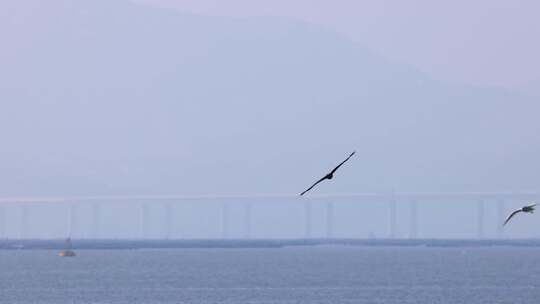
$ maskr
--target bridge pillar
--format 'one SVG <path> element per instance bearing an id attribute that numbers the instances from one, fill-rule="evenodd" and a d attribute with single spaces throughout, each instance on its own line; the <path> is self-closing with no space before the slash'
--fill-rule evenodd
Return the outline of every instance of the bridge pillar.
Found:
<path id="1" fill-rule="evenodd" d="M 96 203 L 92 205 L 92 228 L 91 237 L 95 239 L 99 239 L 100 237 L 100 205 Z"/>
<path id="2" fill-rule="evenodd" d="M 418 204 L 416 200 L 412 200 L 410 203 L 410 229 L 409 238 L 413 239 L 417 238 L 418 230 L 418 208 L 417 204 Z"/>
<path id="3" fill-rule="evenodd" d="M 28 220 L 29 210 L 27 205 L 26 204 L 22 206 L 21 225 L 20 230 L 20 234 L 22 239 L 28 238 Z"/>
<path id="4" fill-rule="evenodd" d="M 252 216 L 252 204 L 250 203 L 246 203 L 244 206 L 244 238 L 248 239 L 251 238 L 251 234 Z"/>
<path id="5" fill-rule="evenodd" d="M 304 220 L 305 218 L 304 237 L 307 238 L 311 238 L 312 234 L 312 218 L 311 220 L 312 203 L 310 202 L 305 202 L 304 205 Z"/>
<path id="6" fill-rule="evenodd" d="M 503 224 L 505 219 L 505 204 L 504 200 L 500 199 L 498 200 L 497 201 L 497 224 L 496 228 L 497 234 L 497 238 L 503 238 L 504 234 Z"/>
<path id="7" fill-rule="evenodd" d="M 167 240 L 171 239 L 172 235 L 173 218 L 174 208 L 172 204 L 170 203 L 166 203 L 168 204 L 165 204 L 165 231 L 165 239 Z"/>
<path id="8" fill-rule="evenodd" d="M 484 216 L 485 218 L 484 209 L 484 202 L 483 200 L 479 200 L 477 203 L 477 238 L 480 239 L 484 238 Z"/>
<path id="9" fill-rule="evenodd" d="M 0 205 L 0 239 L 6 239 L 6 226 L 7 228 L 6 219 L 6 208 L 4 205 Z"/>
<path id="10" fill-rule="evenodd" d="M 147 204 L 143 203 L 140 206 L 140 213 L 139 226 L 140 224 L 139 230 L 139 234 L 141 239 L 145 239 L 148 235 L 149 217 L 149 208 Z"/>
<path id="11" fill-rule="evenodd" d="M 334 237 L 333 227 L 334 225 L 333 220 L 334 222 L 334 203 L 332 202 L 327 202 L 326 205 L 326 238 L 330 238 L 329 239 Z"/>
<path id="12" fill-rule="evenodd" d="M 222 203 L 221 213 L 222 219 L 221 224 L 222 222 L 222 237 L 223 239 L 227 239 L 229 236 L 229 224 L 228 220 L 229 216 L 229 204 L 225 203 Z"/>
<path id="13" fill-rule="evenodd" d="M 396 202 L 395 198 L 392 198 L 389 202 L 389 238 L 394 239 L 396 238 Z"/>

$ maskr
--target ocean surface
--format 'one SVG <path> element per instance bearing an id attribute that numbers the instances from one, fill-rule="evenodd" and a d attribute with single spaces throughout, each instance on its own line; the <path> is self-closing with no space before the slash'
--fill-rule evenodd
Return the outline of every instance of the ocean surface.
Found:
<path id="1" fill-rule="evenodd" d="M 239 249 L 157 249 L 119 250 L 77 250 L 77 258 L 59 258 L 57 250 L 0 250 L 0 303 L 389 303 L 469 303 L 540 303 L 540 247 L 397 247 L 299 246 L 301 247 Z"/>

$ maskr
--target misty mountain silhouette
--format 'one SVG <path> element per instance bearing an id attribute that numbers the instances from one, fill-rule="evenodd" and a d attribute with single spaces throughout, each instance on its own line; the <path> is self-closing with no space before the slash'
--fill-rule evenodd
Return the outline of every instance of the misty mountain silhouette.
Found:
<path id="1" fill-rule="evenodd" d="M 105 1 L 32 1 L 0 3 L 0 33 L 3 43 L 0 53 L 0 98 L 3 104 L 0 114 L 1 150 L 0 195 L 244 193 L 295 192 L 330 166 L 342 154 L 357 148 L 356 169 L 347 168 L 341 172 L 340 183 L 325 186 L 319 191 L 381 191 L 395 188 L 403 191 L 518 190 L 536 189 L 540 176 L 538 131 L 540 106 L 535 99 L 497 88 L 482 88 L 438 82 L 406 66 L 390 62 L 334 33 L 318 26 L 281 18 L 253 18 L 241 19 L 196 16 L 119 0 Z"/>

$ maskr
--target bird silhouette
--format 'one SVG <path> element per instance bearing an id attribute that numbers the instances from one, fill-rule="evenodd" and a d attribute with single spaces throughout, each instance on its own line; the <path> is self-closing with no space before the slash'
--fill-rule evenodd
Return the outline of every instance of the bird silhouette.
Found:
<path id="1" fill-rule="evenodd" d="M 316 185 L 325 180 L 329 180 L 333 179 L 334 175 L 335 172 L 346 162 L 357 152 L 353 151 L 347 158 L 334 168 L 331 172 L 327 174 L 316 182 L 311 186 L 300 194 L 300 196 L 302 196 L 307 192 L 314 188 Z"/>
<path id="2" fill-rule="evenodd" d="M 521 212 L 530 213 L 534 213 L 535 207 L 538 204 L 532 204 L 523 207 L 520 209 L 516 210 L 510 214 L 503 224 L 503 226 L 507 224 L 510 220 L 513 217 L 517 214 Z"/>

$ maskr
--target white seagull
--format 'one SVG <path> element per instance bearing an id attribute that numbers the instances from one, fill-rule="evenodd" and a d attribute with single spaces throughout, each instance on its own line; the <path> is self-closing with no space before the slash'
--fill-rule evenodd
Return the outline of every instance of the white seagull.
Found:
<path id="1" fill-rule="evenodd" d="M 507 224 L 510 220 L 513 217 L 518 213 L 522 212 L 529 213 L 534 213 L 535 207 L 538 204 L 534 203 L 536 204 L 531 204 L 523 207 L 511 213 L 505 221 L 503 225 L 503 226 Z"/>

